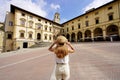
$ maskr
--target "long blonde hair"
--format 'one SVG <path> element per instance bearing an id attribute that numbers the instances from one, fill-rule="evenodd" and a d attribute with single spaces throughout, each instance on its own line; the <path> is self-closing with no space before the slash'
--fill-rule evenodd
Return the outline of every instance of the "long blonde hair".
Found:
<path id="1" fill-rule="evenodd" d="M 68 47 L 65 45 L 61 46 L 57 46 L 55 50 L 55 53 L 58 58 L 64 58 L 67 54 L 68 56 Z"/>

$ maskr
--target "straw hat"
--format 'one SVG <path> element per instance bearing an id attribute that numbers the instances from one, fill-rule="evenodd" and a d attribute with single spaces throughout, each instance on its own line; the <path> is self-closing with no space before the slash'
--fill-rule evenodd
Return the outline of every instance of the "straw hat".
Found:
<path id="1" fill-rule="evenodd" d="M 57 39 L 58 44 L 59 43 L 63 43 L 67 42 L 67 39 L 63 36 L 58 36 Z"/>

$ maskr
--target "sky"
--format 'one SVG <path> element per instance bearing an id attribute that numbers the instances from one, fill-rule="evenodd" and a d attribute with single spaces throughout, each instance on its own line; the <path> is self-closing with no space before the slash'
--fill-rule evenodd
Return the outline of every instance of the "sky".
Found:
<path id="1" fill-rule="evenodd" d="M 55 12 L 61 13 L 60 14 L 60 23 L 63 23 L 67 21 L 85 13 L 85 11 L 86 11 L 92 8 L 96 8 L 109 2 L 113 0 L 0 0 L 0 6 L 1 4 L 0 11 L 0 22 L 4 22 L 6 13 L 6 11 L 9 11 L 10 13 L 10 4 L 12 4 L 16 6 L 26 10 L 33 13 L 46 18 L 52 20 L 53 20 Z"/>

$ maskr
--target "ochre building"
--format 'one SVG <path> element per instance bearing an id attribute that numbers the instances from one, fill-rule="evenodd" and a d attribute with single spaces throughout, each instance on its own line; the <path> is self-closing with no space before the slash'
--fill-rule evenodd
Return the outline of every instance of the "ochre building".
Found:
<path id="1" fill-rule="evenodd" d="M 63 28 L 62 29 L 63 36 L 64 35 L 70 40 L 68 41 L 77 42 L 82 42 L 86 41 L 84 42 L 95 41 L 119 41 L 120 39 L 120 0 L 115 0 L 111 2 L 104 5 L 100 7 L 95 9 L 96 8 L 91 9 L 87 11 L 83 14 L 72 19 L 62 24 Z"/>
<path id="2" fill-rule="evenodd" d="M 4 46 L 3 47 L 4 39 L 4 23 L 1 23 L 0 21 L 0 53 L 3 52 L 3 48 Z"/>
<path id="3" fill-rule="evenodd" d="M 59 23 L 60 20 L 59 13 L 55 13 L 54 17 L 54 21 L 52 21 L 43 17 L 39 16 L 35 14 L 20 8 L 13 5 L 11 5 L 11 9 L 9 13 L 8 11 L 6 14 L 5 25 L 5 33 L 6 33 L 5 37 L 6 37 L 4 45 L 5 45 L 5 51 L 10 51 L 19 49 L 24 48 L 28 48 L 40 42 L 53 42 L 54 38 L 56 38 L 57 35 L 60 34 L 61 25 Z"/>
<path id="4" fill-rule="evenodd" d="M 87 11 L 83 14 L 72 19 L 64 23 L 60 24 L 60 15 L 59 13 L 55 13 L 53 21 L 37 15 L 35 14 L 20 8 L 13 5 L 11 5 L 11 11 L 6 13 L 5 23 L 5 35 L 4 42 L 5 48 L 4 46 L 4 51 L 10 51 L 22 48 L 27 48 L 32 46 L 40 42 L 51 42 L 60 34 L 66 36 L 69 41 L 74 42 L 83 42 L 106 41 L 120 41 L 120 0 L 115 0 L 97 8 L 94 8 Z"/>

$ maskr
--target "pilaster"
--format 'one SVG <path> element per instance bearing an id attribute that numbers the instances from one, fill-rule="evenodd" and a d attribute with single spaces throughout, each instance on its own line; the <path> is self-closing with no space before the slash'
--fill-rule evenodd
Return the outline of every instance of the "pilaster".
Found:
<path id="1" fill-rule="evenodd" d="M 103 37 L 105 41 L 107 34 L 106 36 L 106 32 L 107 31 L 103 30 Z"/>

